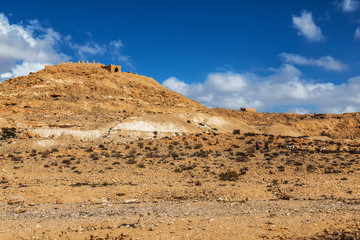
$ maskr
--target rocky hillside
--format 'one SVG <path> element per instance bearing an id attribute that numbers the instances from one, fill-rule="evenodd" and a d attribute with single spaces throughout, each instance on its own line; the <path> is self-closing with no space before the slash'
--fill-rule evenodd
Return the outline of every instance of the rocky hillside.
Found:
<path id="1" fill-rule="evenodd" d="M 86 127 L 102 125 L 116 119 L 144 114 L 155 114 L 173 112 L 182 113 L 196 111 L 209 111 L 206 107 L 179 94 L 166 89 L 153 79 L 135 74 L 118 72 L 112 74 L 101 64 L 71 63 L 64 63 L 54 66 L 48 66 L 43 70 L 26 76 L 20 77 L 3 82 L 0 86 L 0 117 L 5 118 L 13 124 L 18 124 L 22 123 L 28 126 L 49 125 L 62 125 L 66 124 Z"/>
<path id="2" fill-rule="evenodd" d="M 243 132 L 291 136 L 297 137 L 304 136 L 329 138 L 355 139 L 360 137 L 360 115 L 357 113 L 340 115 L 336 114 L 320 114 L 306 115 L 292 114 L 254 113 L 223 109 L 212 109 L 167 89 L 151 78 L 131 73 L 117 72 L 112 74 L 103 64 L 89 63 L 62 63 L 58 65 L 47 66 L 41 71 L 6 81 L 0 84 L 0 128 L 9 127 L 15 128 L 18 138 L 31 139 L 56 139 L 61 142 L 67 137 L 83 140 L 105 139 L 113 141 L 123 141 L 128 139 L 149 138 L 206 132 L 233 132 L 236 128 Z"/>

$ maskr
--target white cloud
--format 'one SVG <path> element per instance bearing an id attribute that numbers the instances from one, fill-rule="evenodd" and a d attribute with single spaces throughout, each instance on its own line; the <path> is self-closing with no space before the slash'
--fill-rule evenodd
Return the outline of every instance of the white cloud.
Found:
<path id="1" fill-rule="evenodd" d="M 70 42 L 69 43 L 70 47 L 75 50 L 76 50 L 79 57 L 83 60 L 88 60 L 87 58 L 88 56 L 92 56 L 104 53 L 106 52 L 106 50 L 105 46 L 100 46 L 100 45 L 93 42 L 88 42 L 84 45 L 74 44 Z"/>
<path id="2" fill-rule="evenodd" d="M 360 28 L 358 27 L 355 31 L 354 36 L 355 40 L 360 39 Z"/>
<path id="3" fill-rule="evenodd" d="M 15 24 L 10 24 L 8 19 L 4 14 L 0 14 L 0 80 L 27 74 L 31 71 L 36 71 L 42 69 L 45 64 L 53 64 L 68 60 L 70 57 L 58 51 L 57 50 L 58 45 L 61 38 L 60 34 L 49 28 L 44 28 L 36 21 L 30 21 L 28 25 L 24 26 Z"/>
<path id="4" fill-rule="evenodd" d="M 341 11 L 348 12 L 352 12 L 356 11 L 359 7 L 359 1 L 355 0 L 343 0 L 339 3 L 339 7 L 343 10 Z"/>
<path id="5" fill-rule="evenodd" d="M 111 41 L 109 45 L 115 48 L 115 49 L 119 49 L 124 46 L 124 45 L 120 39 L 119 40 L 115 40 Z"/>
<path id="6" fill-rule="evenodd" d="M 94 57 L 94 56 L 107 54 L 117 61 L 118 61 L 130 67 L 133 67 L 133 64 L 130 58 L 130 56 L 122 55 L 121 50 L 124 46 L 124 45 L 120 39 L 118 40 L 113 40 L 108 43 L 110 44 L 99 44 L 92 41 L 88 41 L 88 42 L 82 45 L 80 44 L 74 44 L 70 41 L 68 43 L 71 48 L 75 51 L 76 51 L 77 56 L 82 60 L 91 60 L 90 57 Z M 71 41 L 71 36 L 66 38 Z"/>
<path id="7" fill-rule="evenodd" d="M 188 93 L 189 85 L 184 82 L 180 81 L 176 78 L 175 77 L 171 77 L 167 79 L 161 84 L 165 87 L 172 90 L 173 91 L 177 92 L 183 95 L 187 95 Z"/>
<path id="8" fill-rule="evenodd" d="M 330 82 L 321 83 L 317 83 L 309 79 L 303 79 L 300 71 L 293 66 L 288 64 L 283 64 L 279 69 L 271 69 L 272 73 L 267 76 L 261 76 L 251 73 L 245 73 L 243 74 L 231 72 L 223 73 L 210 73 L 203 83 L 189 84 L 174 77 L 169 78 L 163 82 L 163 85 L 171 90 L 181 93 L 190 98 L 201 102 L 210 107 L 222 107 L 234 109 L 239 109 L 242 107 L 252 107 L 256 108 L 260 111 L 282 111 L 299 113 L 320 112 L 328 113 L 333 112 L 338 113 L 360 111 L 360 76 L 348 80 L 348 82 L 341 85 L 336 85 Z"/>
<path id="9" fill-rule="evenodd" d="M 45 28 L 37 21 L 33 20 L 28 22 L 28 24 L 11 24 L 8 19 L 4 14 L 0 13 L 0 82 L 6 79 L 28 74 L 30 72 L 34 72 L 43 69 L 45 65 L 57 64 L 61 62 L 69 61 L 71 57 L 65 54 L 60 50 L 61 46 L 65 46 L 70 47 L 76 56 L 83 60 L 93 60 L 88 58 L 100 55 L 108 54 L 118 61 L 127 65 L 132 66 L 129 56 L 122 55 L 120 51 L 124 45 L 121 40 L 114 40 L 107 44 L 98 44 L 91 40 L 84 44 L 74 43 L 72 37 L 69 35 L 64 36 L 50 28 Z M 92 37 L 92 33 L 85 33 L 90 37 Z"/>
<path id="10" fill-rule="evenodd" d="M 318 59 L 307 58 L 296 54 L 282 53 L 279 56 L 283 58 L 285 62 L 292 64 L 299 65 L 314 66 L 321 67 L 327 70 L 338 71 L 343 71 L 348 69 L 348 66 L 330 56 L 325 56 L 321 57 Z"/>
<path id="11" fill-rule="evenodd" d="M 300 16 L 293 16 L 292 18 L 293 26 L 298 30 L 298 34 L 303 36 L 310 41 L 321 41 L 325 40 L 325 38 L 322 34 L 322 32 L 320 28 L 315 24 L 313 18 L 312 13 L 306 12 L 308 11 L 303 11 Z"/>

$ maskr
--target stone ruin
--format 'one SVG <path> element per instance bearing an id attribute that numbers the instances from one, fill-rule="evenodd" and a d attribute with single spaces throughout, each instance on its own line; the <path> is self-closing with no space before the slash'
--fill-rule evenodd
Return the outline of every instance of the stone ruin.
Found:
<path id="1" fill-rule="evenodd" d="M 106 69 L 111 73 L 121 72 L 121 66 L 115 65 L 110 64 L 110 65 L 105 67 L 105 69 Z"/>
<path id="2" fill-rule="evenodd" d="M 256 108 L 249 108 L 243 107 L 245 108 L 241 108 L 241 111 L 246 112 L 256 112 Z"/>
<path id="3" fill-rule="evenodd" d="M 101 67 L 102 68 L 108 71 L 113 74 L 114 73 L 121 73 L 121 66 L 119 65 L 115 65 L 111 64 L 107 66 L 104 66 L 106 65 L 100 63 L 96 63 L 94 59 L 94 61 L 89 63 L 88 61 L 80 60 L 76 63 L 70 62 L 65 63 L 61 63 L 58 65 L 45 65 L 45 71 L 49 73 L 51 73 L 64 72 L 70 69 L 72 69 L 80 67 L 86 67 L 94 72 L 94 71 L 98 71 Z M 127 73 L 135 74 L 137 73 L 134 73 L 129 72 Z"/>
<path id="4" fill-rule="evenodd" d="M 110 72 L 110 73 L 114 73 L 121 72 L 121 66 L 117 65 L 110 64 L 110 65 L 103 67 L 104 68 Z M 85 61 L 83 60 L 79 60 L 78 64 L 79 63 L 85 63 Z M 95 60 L 93 60 L 94 65 L 95 64 Z M 87 64 L 90 62 L 86 61 Z"/>

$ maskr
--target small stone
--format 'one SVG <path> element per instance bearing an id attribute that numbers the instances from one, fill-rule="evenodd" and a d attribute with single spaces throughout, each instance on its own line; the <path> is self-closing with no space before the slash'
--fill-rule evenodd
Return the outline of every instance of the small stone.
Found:
<path id="1" fill-rule="evenodd" d="M 15 204 L 19 204 L 24 202 L 24 198 L 21 196 L 15 196 L 17 197 L 13 197 L 9 198 L 8 203 L 8 204 L 12 205 Z"/>
<path id="2" fill-rule="evenodd" d="M 20 206 L 16 208 L 16 212 L 19 213 L 25 212 L 27 210 L 25 209 L 27 208 L 23 207 Z"/>
<path id="3" fill-rule="evenodd" d="M 127 199 L 123 201 L 126 203 L 136 203 L 137 201 L 137 199 Z"/>
<path id="4" fill-rule="evenodd" d="M 107 200 L 104 198 L 99 198 L 101 199 L 97 198 L 93 198 L 95 199 L 91 199 L 91 202 L 94 204 L 100 204 L 107 203 Z"/>

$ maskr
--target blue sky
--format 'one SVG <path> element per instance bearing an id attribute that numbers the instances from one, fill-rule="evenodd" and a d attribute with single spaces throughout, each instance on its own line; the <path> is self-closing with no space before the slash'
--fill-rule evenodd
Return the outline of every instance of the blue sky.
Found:
<path id="1" fill-rule="evenodd" d="M 189 1 L 142 1 L 138 0 L 116 1 L 6 1 L 1 4 L 0 13 L 0 81 L 41 69 L 46 64 L 56 64 L 63 61 L 94 60 L 106 64 L 120 64 L 125 71 L 129 70 L 153 78 L 168 88 L 212 107 L 223 107 L 237 109 L 244 107 L 255 107 L 262 112 L 295 112 L 302 113 L 325 112 L 347 112 L 360 111 L 360 5 L 359 0 L 275 1 L 231 1 L 227 0 Z"/>

